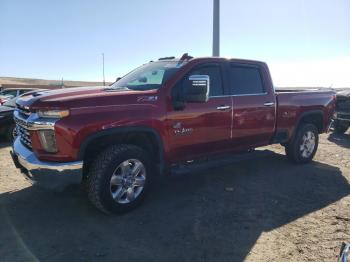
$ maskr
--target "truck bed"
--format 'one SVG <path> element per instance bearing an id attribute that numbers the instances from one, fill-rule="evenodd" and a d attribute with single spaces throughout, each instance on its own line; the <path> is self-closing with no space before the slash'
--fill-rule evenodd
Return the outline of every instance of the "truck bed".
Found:
<path id="1" fill-rule="evenodd" d="M 299 122 L 299 121 L 305 112 L 309 114 L 315 112 L 319 113 L 322 117 L 322 124 L 320 129 L 319 127 L 319 133 L 322 133 L 326 131 L 329 125 L 335 105 L 335 92 L 330 89 L 298 89 L 292 88 L 290 89 L 284 88 L 275 90 L 277 106 L 277 110 L 276 133 L 287 132 L 288 139 L 293 133 L 295 128 Z"/>

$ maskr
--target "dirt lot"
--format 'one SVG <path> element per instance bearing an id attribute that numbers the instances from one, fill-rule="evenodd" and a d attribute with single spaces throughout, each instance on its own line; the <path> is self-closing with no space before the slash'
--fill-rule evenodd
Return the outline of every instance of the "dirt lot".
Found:
<path id="1" fill-rule="evenodd" d="M 264 148 L 254 153 L 250 159 L 203 171 L 194 171 L 184 176 L 165 179 L 158 181 L 154 191 L 141 208 L 122 216 L 107 216 L 94 209 L 88 202 L 79 188 L 71 188 L 59 193 L 31 186 L 14 167 L 10 159 L 8 144 L 0 144 L 0 261 L 7 261 L 170 261 L 335 261 L 341 242 L 350 240 L 350 134 L 340 136 L 334 135 L 322 135 L 319 150 L 314 163 L 302 166 L 291 165 L 285 158 L 282 147 L 277 146 Z"/>

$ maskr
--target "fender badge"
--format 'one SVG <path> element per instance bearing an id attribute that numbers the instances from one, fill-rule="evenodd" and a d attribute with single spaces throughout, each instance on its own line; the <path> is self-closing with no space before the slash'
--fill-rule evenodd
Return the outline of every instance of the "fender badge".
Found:
<path id="1" fill-rule="evenodd" d="M 158 96 L 139 96 L 141 97 L 137 97 L 137 102 L 153 102 L 158 100 Z"/>

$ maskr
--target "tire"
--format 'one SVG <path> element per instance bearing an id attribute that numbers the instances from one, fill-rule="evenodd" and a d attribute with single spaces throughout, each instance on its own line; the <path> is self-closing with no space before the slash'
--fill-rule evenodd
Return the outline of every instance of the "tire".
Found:
<path id="1" fill-rule="evenodd" d="M 286 154 L 289 160 L 293 162 L 298 164 L 302 164 L 310 162 L 313 158 L 316 153 L 318 146 L 319 137 L 318 136 L 318 130 L 316 126 L 312 124 L 302 124 L 297 130 L 294 137 L 285 147 Z"/>
<path id="2" fill-rule="evenodd" d="M 113 145 L 100 153 L 93 163 L 89 170 L 86 182 L 88 197 L 92 204 L 104 213 L 123 213 L 131 210 L 137 207 L 144 199 L 150 187 L 152 179 L 152 170 L 149 158 L 146 152 L 142 149 L 136 146 L 130 145 Z"/>
<path id="3" fill-rule="evenodd" d="M 349 126 L 348 125 L 337 121 L 334 126 L 334 129 L 335 133 L 340 134 L 342 134 L 346 132 Z"/>

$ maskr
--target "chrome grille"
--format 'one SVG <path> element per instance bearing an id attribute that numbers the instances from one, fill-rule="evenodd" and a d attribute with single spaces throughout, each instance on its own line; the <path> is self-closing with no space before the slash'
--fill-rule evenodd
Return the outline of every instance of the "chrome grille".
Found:
<path id="1" fill-rule="evenodd" d="M 27 147 L 30 149 L 32 149 L 32 146 L 30 134 L 29 130 L 23 125 L 22 125 L 17 122 L 16 123 L 16 135 L 20 137 L 20 141 Z"/>

